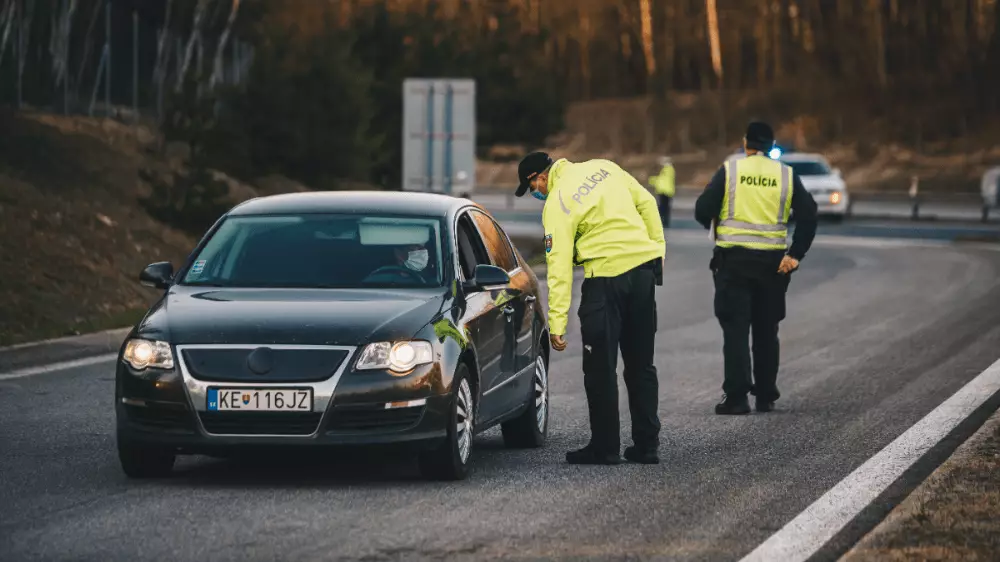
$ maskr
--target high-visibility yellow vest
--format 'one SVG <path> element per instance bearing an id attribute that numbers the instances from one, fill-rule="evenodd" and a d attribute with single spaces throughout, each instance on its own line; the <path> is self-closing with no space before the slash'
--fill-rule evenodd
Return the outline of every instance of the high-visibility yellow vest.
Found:
<path id="1" fill-rule="evenodd" d="M 741 247 L 764 250 L 787 250 L 788 221 L 790 217 L 793 180 L 791 167 L 760 154 L 750 156 L 731 158 L 725 162 L 726 178 L 726 190 L 715 233 L 715 244 L 720 247 Z"/>
<path id="2" fill-rule="evenodd" d="M 650 182 L 653 186 L 656 193 L 670 197 L 675 196 L 675 168 L 670 164 L 666 164 L 661 170 L 659 174 L 651 177 Z"/>

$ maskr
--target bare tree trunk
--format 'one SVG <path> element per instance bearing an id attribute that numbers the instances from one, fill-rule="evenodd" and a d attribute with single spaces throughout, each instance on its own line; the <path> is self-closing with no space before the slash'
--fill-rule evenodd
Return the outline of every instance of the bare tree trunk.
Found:
<path id="1" fill-rule="evenodd" d="M 711 53 L 712 65 L 714 72 L 719 83 L 721 85 L 723 77 L 723 71 L 719 31 L 718 14 L 716 0 L 706 0 L 706 6 L 708 30 L 708 35 Z"/>
<path id="2" fill-rule="evenodd" d="M 882 9 L 880 0 L 868 0 L 867 5 L 869 12 L 871 31 L 873 42 L 875 71 L 879 86 L 884 90 L 888 84 L 886 65 L 886 60 L 884 32 L 882 18 Z"/>
<path id="3" fill-rule="evenodd" d="M 27 50 L 30 38 L 34 14 L 35 0 L 24 0 L 26 5 L 22 4 L 21 8 L 25 12 L 22 14 L 19 10 L 17 14 L 19 31 L 18 34 L 17 89 L 17 105 L 20 110 L 22 98 L 21 100 L 24 67 L 27 59 Z"/>
<path id="4" fill-rule="evenodd" d="M 167 66 L 170 56 L 170 50 L 167 46 L 171 35 L 170 30 L 170 25 L 173 0 L 167 0 L 163 27 L 159 32 L 159 36 L 157 42 L 157 50 L 156 59 L 153 76 L 156 87 L 157 119 L 162 122 L 163 118 L 163 89 L 167 74 Z"/>
<path id="5" fill-rule="evenodd" d="M 209 90 L 213 90 L 218 83 L 222 80 L 223 74 L 223 60 L 226 46 L 234 23 L 240 7 L 240 0 L 232 0 L 232 7 L 224 30 L 220 38 L 215 52 L 213 72 L 209 81 Z"/>
<path id="6" fill-rule="evenodd" d="M 590 54 L 590 42 L 591 36 L 590 17 L 586 7 L 578 6 L 579 13 L 580 39 L 579 43 L 580 49 L 581 79 L 582 83 L 583 99 L 588 100 L 591 98 L 591 77 Z"/>
<path id="7" fill-rule="evenodd" d="M 667 92 L 674 88 L 674 75 L 676 64 L 676 55 L 677 39 L 676 35 L 678 27 L 676 20 L 677 15 L 675 9 L 674 0 L 668 0 L 666 11 L 666 17 L 664 39 L 664 59 L 665 63 L 662 70 L 664 77 L 664 85 Z"/>
<path id="8" fill-rule="evenodd" d="M 756 60 L 757 64 L 757 87 L 763 89 L 767 83 L 767 77 L 769 46 L 768 20 L 767 16 L 769 12 L 768 3 L 765 1 L 759 5 L 759 16 L 757 19 L 755 27 L 755 34 L 757 46 Z"/>
<path id="9" fill-rule="evenodd" d="M 180 63 L 177 74 L 177 80 L 175 86 L 175 92 L 179 93 L 183 90 L 184 81 L 189 70 L 195 50 L 196 43 L 200 38 L 202 25 L 204 21 L 205 14 L 208 4 L 208 0 L 198 0 L 194 13 L 191 33 L 187 42 L 183 57 Z"/>
<path id="10" fill-rule="evenodd" d="M 994 3 L 994 24 L 989 46 L 987 50 L 985 69 L 995 69 L 1000 68 L 1000 2 Z M 983 81 L 986 94 L 986 98 L 989 102 L 991 111 L 996 111 L 998 108 L 998 98 L 1000 98 L 1000 80 L 993 79 Z"/>
<path id="11" fill-rule="evenodd" d="M 68 73 L 70 39 L 72 27 L 72 20 L 77 7 L 77 0 L 67 0 L 64 11 L 58 21 L 57 27 L 53 28 L 52 47 L 53 70 L 54 84 L 57 86 L 61 85 Z"/>
<path id="12" fill-rule="evenodd" d="M 772 42 L 774 80 L 779 83 L 784 77 L 784 25 L 784 14 L 781 8 L 783 3 L 775 1 L 771 6 L 771 11 L 770 16 L 772 35 L 773 33 Z"/>
<path id="13" fill-rule="evenodd" d="M 656 71 L 656 63 L 653 38 L 652 0 L 640 0 L 640 5 L 641 33 L 647 73 L 647 77 L 651 79 L 654 75 Z"/>
<path id="14" fill-rule="evenodd" d="M 16 0 L 7 0 L 0 12 L 0 39 L 0 65 L 2 65 L 3 60 L 7 45 L 16 21 Z"/>
<path id="15" fill-rule="evenodd" d="M 88 65 L 89 59 L 93 44 L 93 32 L 96 26 L 96 23 L 102 11 L 103 5 L 103 0 L 95 0 L 93 13 L 85 35 L 83 54 L 78 69 L 77 76 L 75 81 L 74 96 L 79 97 L 80 88 L 83 82 L 83 75 Z"/>

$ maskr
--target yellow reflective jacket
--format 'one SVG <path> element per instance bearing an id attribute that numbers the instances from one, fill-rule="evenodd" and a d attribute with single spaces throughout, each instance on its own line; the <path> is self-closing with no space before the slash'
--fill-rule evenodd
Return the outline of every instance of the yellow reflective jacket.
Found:
<path id="1" fill-rule="evenodd" d="M 651 177 L 650 182 L 656 193 L 672 197 L 675 195 L 675 170 L 673 166 L 669 164 L 663 167 L 659 174 Z"/>
<path id="2" fill-rule="evenodd" d="M 742 158 L 731 158 L 724 163 L 726 174 L 726 189 L 715 233 L 716 245 L 722 247 L 743 247 L 762 250 L 787 250 L 788 221 L 790 217 L 793 186 L 793 171 L 789 166 L 760 154 Z"/>
<path id="3" fill-rule="evenodd" d="M 598 159 L 577 163 L 560 158 L 551 167 L 548 182 L 548 194 L 543 211 L 546 255 L 550 330 L 553 335 L 564 335 L 571 303 L 572 271 L 574 265 L 583 265 L 586 277 L 613 277 L 626 272 L 648 261 L 665 256 L 665 242 L 662 224 L 654 197 L 633 177 L 616 164 L 608 160 Z"/>

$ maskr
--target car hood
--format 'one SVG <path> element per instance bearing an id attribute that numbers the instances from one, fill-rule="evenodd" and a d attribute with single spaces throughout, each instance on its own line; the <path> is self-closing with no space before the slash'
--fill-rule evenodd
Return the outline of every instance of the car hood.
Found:
<path id="1" fill-rule="evenodd" d="M 136 329 L 138 336 L 168 341 L 175 344 L 213 344 L 217 343 L 335 345 L 359 345 L 372 341 L 407 339 L 440 313 L 448 296 L 444 288 L 432 290 L 316 289 L 233 289 L 174 286 L 154 306 Z"/>
<path id="2" fill-rule="evenodd" d="M 800 176 L 804 188 L 809 191 L 816 190 L 841 190 L 845 189 L 845 183 L 842 178 L 835 176 Z"/>

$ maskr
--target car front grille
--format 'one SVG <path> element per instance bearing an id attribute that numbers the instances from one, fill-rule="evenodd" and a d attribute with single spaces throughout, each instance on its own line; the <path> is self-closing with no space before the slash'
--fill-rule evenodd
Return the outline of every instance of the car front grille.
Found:
<path id="1" fill-rule="evenodd" d="M 198 413 L 206 433 L 221 435 L 309 435 L 315 432 L 323 413 L 313 412 L 206 412 Z"/>
<path id="2" fill-rule="evenodd" d="M 335 406 L 330 413 L 326 430 L 328 434 L 366 433 L 399 431 L 407 429 L 417 424 L 425 411 L 425 406 L 386 409 L 382 403 L 370 405 L 356 406 Z"/>
<path id="3" fill-rule="evenodd" d="M 126 415 L 129 421 L 137 425 L 156 430 L 169 431 L 194 432 L 195 428 L 194 420 L 190 411 L 185 405 L 179 404 L 148 402 L 146 406 L 124 405 Z"/>
<path id="4" fill-rule="evenodd" d="M 287 348 L 280 346 L 217 348 L 207 346 L 184 349 L 180 352 L 183 362 L 191 376 L 201 381 L 256 383 L 297 383 L 325 381 L 331 377 L 348 357 L 350 351 L 335 348 L 321 349 Z"/>

